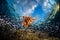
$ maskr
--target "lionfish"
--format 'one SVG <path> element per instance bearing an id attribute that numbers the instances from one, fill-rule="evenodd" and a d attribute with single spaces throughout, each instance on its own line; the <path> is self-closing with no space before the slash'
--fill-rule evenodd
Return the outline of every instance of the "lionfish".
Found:
<path id="1" fill-rule="evenodd" d="M 36 18 L 34 18 L 27 16 L 23 16 L 22 26 L 25 27 L 30 27 L 35 19 Z"/>

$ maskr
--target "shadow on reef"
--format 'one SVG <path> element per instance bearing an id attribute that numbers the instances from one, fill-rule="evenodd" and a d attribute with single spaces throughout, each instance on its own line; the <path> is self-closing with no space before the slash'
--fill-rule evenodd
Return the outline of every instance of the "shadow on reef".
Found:
<path id="1" fill-rule="evenodd" d="M 5 23 L 7 22 L 2 19 L 0 19 L 0 23 L 1 21 L 0 26 L 0 40 L 59 40 L 59 38 L 57 37 L 52 36 L 50 37 L 48 33 L 44 31 L 42 31 L 36 30 L 36 31 L 32 29 L 33 30 L 27 29 L 28 30 L 20 29 L 18 27 L 18 29 L 14 27 L 15 26 L 8 24 L 10 23 Z"/>

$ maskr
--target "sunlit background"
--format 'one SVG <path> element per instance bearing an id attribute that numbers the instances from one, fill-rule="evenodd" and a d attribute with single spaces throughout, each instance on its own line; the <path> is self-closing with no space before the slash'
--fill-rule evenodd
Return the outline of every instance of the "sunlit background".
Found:
<path id="1" fill-rule="evenodd" d="M 20 16 L 30 16 L 34 18 L 36 18 L 35 22 L 42 21 L 43 22 L 47 19 L 50 14 L 50 13 L 53 9 L 54 8 L 54 4 L 56 4 L 56 1 L 54 0 L 7 0 L 10 6 L 11 4 L 12 3 L 16 13 Z"/>

